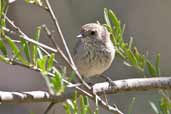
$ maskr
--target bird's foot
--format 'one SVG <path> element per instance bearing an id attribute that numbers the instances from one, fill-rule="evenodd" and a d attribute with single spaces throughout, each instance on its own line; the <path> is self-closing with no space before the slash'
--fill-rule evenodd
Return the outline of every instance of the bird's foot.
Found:
<path id="1" fill-rule="evenodd" d="M 106 80 L 109 84 L 109 88 L 115 87 L 116 85 L 111 78 L 110 78 L 106 76 L 102 75 L 103 78 L 106 79 Z"/>

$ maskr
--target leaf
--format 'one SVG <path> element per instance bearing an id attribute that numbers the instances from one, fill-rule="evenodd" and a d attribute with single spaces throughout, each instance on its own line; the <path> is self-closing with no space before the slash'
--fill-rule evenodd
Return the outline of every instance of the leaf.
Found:
<path id="1" fill-rule="evenodd" d="M 24 58 L 21 53 L 21 52 L 17 46 L 11 39 L 11 37 L 10 39 L 7 35 L 5 38 L 5 39 L 10 46 L 11 49 L 13 54 L 15 54 L 13 55 L 17 57 L 16 58 L 24 64 L 27 64 L 27 60 L 26 62 Z"/>
<path id="2" fill-rule="evenodd" d="M 97 114 L 99 114 L 99 104 L 97 96 L 95 96 L 95 102 L 96 108 L 94 113 Z"/>
<path id="3" fill-rule="evenodd" d="M 130 37 L 128 48 L 129 47 L 130 50 L 132 47 L 133 41 L 133 37 Z"/>
<path id="4" fill-rule="evenodd" d="M 27 3 L 30 3 L 31 4 L 35 3 L 35 0 L 23 0 Z"/>
<path id="5" fill-rule="evenodd" d="M 54 61 L 55 55 L 56 54 L 51 54 L 49 57 L 47 64 L 47 70 L 50 71 L 52 69 Z"/>
<path id="6" fill-rule="evenodd" d="M 160 75 L 160 65 L 159 67 L 160 63 L 160 54 L 158 53 L 156 57 L 155 68 L 156 66 L 156 73 L 159 77 Z"/>
<path id="7" fill-rule="evenodd" d="M 146 59 L 146 62 L 149 74 L 152 76 L 156 76 L 156 72 L 155 68 L 148 59 L 147 61 Z"/>
<path id="8" fill-rule="evenodd" d="M 1 20 L 1 16 L 5 13 L 7 12 L 5 11 L 9 8 L 7 8 L 8 4 L 8 0 L 1 0 L 0 3 L 0 18 Z"/>
<path id="9" fill-rule="evenodd" d="M 153 110 L 156 114 L 160 114 L 160 113 L 157 107 L 154 103 L 155 102 L 149 101 L 149 103 Z"/>
<path id="10" fill-rule="evenodd" d="M 28 42 L 22 38 L 21 39 L 21 43 L 22 47 L 24 50 L 24 52 L 28 62 L 30 62 L 31 61 L 30 56 L 30 52 Z"/>
<path id="11" fill-rule="evenodd" d="M 122 35 L 123 35 L 125 30 L 126 26 L 127 25 L 123 24 L 122 31 Z"/>
<path id="12" fill-rule="evenodd" d="M 111 27 L 111 24 L 108 16 L 108 12 L 107 8 L 104 8 L 104 18 L 106 22 L 107 25 Z"/>
<path id="13" fill-rule="evenodd" d="M 130 104 L 128 106 L 128 110 L 127 114 L 132 114 L 133 106 L 135 103 L 136 98 L 134 97 L 133 97 Z"/>
<path id="14" fill-rule="evenodd" d="M 72 109 L 74 109 L 74 105 L 72 101 L 69 99 L 67 99 L 66 102 Z"/>
<path id="15" fill-rule="evenodd" d="M 4 18 L 0 18 L 0 25 L 1 27 L 5 27 L 6 26 L 6 22 Z M 1 16 L 0 15 L 0 17 L 1 17 Z"/>
<path id="16" fill-rule="evenodd" d="M 163 113 L 164 114 L 170 114 L 169 108 L 170 109 L 171 109 L 171 105 L 168 100 L 167 98 L 162 97 L 160 101 L 160 107 Z"/>
<path id="17" fill-rule="evenodd" d="M 75 71 L 72 71 L 70 76 L 68 77 L 68 81 L 70 81 L 70 82 L 74 80 L 76 76 L 76 75 Z"/>
<path id="18" fill-rule="evenodd" d="M 86 114 L 88 110 L 89 109 L 87 109 L 89 105 L 88 104 L 88 98 L 86 96 L 82 96 L 81 94 L 80 98 L 80 102 L 81 114 Z"/>
<path id="19" fill-rule="evenodd" d="M 44 5 L 43 4 L 42 0 L 25 0 L 26 3 L 39 5 L 40 6 Z"/>
<path id="20" fill-rule="evenodd" d="M 145 63 L 145 59 L 144 55 L 141 55 L 136 47 L 133 48 L 133 53 L 136 58 L 138 63 L 137 67 L 139 67 L 143 73 L 144 71 Z"/>
<path id="21" fill-rule="evenodd" d="M 137 61 L 136 58 L 130 49 L 129 49 L 125 51 L 126 53 L 127 58 L 128 56 L 128 60 L 132 65 L 136 66 L 137 65 Z"/>
<path id="22" fill-rule="evenodd" d="M 39 58 L 43 58 L 44 55 L 43 54 L 41 49 L 39 48 L 37 48 L 37 53 L 38 51 Z"/>
<path id="23" fill-rule="evenodd" d="M 114 25 L 119 31 L 119 33 L 121 33 L 120 22 L 115 14 L 112 10 L 109 10 L 108 13 L 109 18 L 110 18 Z"/>
<path id="24" fill-rule="evenodd" d="M 46 54 L 45 57 L 44 55 L 42 59 L 38 59 L 37 62 L 37 63 L 39 67 L 42 72 L 46 72 L 46 64 L 48 56 Z"/>
<path id="25" fill-rule="evenodd" d="M 36 29 L 34 36 L 34 40 L 39 41 L 40 38 L 41 26 L 38 26 Z"/>
<path id="26" fill-rule="evenodd" d="M 9 62 L 8 58 L 4 57 L 5 56 L 0 55 L 0 61 L 1 61 L 8 64 Z"/>
<path id="27" fill-rule="evenodd" d="M 65 102 L 64 107 L 66 114 L 71 114 L 70 106 L 67 102 L 66 104 Z"/>
<path id="28" fill-rule="evenodd" d="M 78 102 L 77 104 L 78 95 L 77 90 L 74 94 L 73 103 L 73 108 L 74 114 L 77 114 L 78 110 Z"/>
<path id="29" fill-rule="evenodd" d="M 31 44 L 32 58 L 33 64 L 37 63 L 36 62 L 38 50 L 37 51 L 38 46 L 34 44 Z M 39 41 L 40 37 L 41 28 L 39 25 L 36 29 L 34 36 L 34 40 L 37 41 Z"/>
<path id="30" fill-rule="evenodd" d="M 0 49 L 4 56 L 7 57 L 7 50 L 2 40 L 0 40 Z"/>
<path id="31" fill-rule="evenodd" d="M 115 14 L 112 10 L 109 10 L 108 13 L 109 18 L 114 25 L 113 29 L 113 33 L 117 41 L 117 43 L 122 43 L 123 42 L 122 33 L 123 35 L 122 30 L 120 23 L 120 22 Z"/>
<path id="32" fill-rule="evenodd" d="M 64 87 L 62 79 L 62 76 L 60 72 L 56 69 L 54 69 L 55 75 L 51 80 L 51 82 L 53 85 L 54 89 L 57 94 L 58 95 L 59 95 L 64 91 Z"/>

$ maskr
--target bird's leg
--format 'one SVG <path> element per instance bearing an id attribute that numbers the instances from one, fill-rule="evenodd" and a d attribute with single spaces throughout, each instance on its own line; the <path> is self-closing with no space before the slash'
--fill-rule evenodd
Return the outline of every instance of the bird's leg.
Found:
<path id="1" fill-rule="evenodd" d="M 93 84 L 90 79 L 83 76 L 82 79 L 83 77 L 83 81 L 84 79 L 86 83 L 90 86 L 94 85 Z"/>
<path id="2" fill-rule="evenodd" d="M 51 109 L 51 108 L 57 103 L 54 102 L 50 103 L 43 114 L 48 114 L 48 113 Z"/>
<path id="3" fill-rule="evenodd" d="M 102 74 L 102 78 L 104 78 L 109 84 L 109 88 L 112 87 L 116 86 L 116 85 L 110 77 L 103 75 Z"/>

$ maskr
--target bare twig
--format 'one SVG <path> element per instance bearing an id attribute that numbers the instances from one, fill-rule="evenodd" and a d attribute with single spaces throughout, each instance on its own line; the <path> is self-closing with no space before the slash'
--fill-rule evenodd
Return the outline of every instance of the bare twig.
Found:
<path id="1" fill-rule="evenodd" d="M 45 10 L 49 12 L 50 16 L 51 16 L 57 30 L 57 32 L 58 32 L 63 43 L 66 51 L 69 57 L 70 62 L 67 61 L 70 66 L 75 72 L 76 73 L 79 80 L 89 89 L 91 89 L 91 87 L 84 81 L 82 77 L 78 71 L 72 58 L 67 45 L 64 38 L 61 30 L 57 19 L 53 11 L 49 2 L 49 0 L 45 0 L 47 7 L 49 10 Z M 60 53 L 63 51 L 58 50 L 59 48 L 59 47 L 56 42 L 54 42 L 57 49 L 61 55 L 63 56 L 63 53 Z"/>
<path id="2" fill-rule="evenodd" d="M 4 31 L 10 33 L 8 34 L 17 35 L 21 35 L 16 32 L 11 30 L 6 27 L 1 27 L 2 31 L 3 29 Z M 49 56 L 50 56 L 50 53 L 43 48 L 44 47 L 39 47 L 43 52 Z M 62 68 L 62 67 L 59 62 L 55 59 L 54 61 L 60 68 L 61 70 Z M 19 40 L 11 40 L 16 43 L 21 43 L 21 41 Z M 1 38 L 0 40 L 2 40 Z"/>
<path id="3" fill-rule="evenodd" d="M 50 31 L 47 27 L 46 25 L 42 25 L 42 26 L 50 39 L 55 47 L 62 57 L 66 62 L 69 66 L 70 64 L 70 63 L 68 59 L 60 48 L 55 41 L 54 37 Z"/>
<path id="4" fill-rule="evenodd" d="M 21 37 L 19 38 L 22 38 L 26 40 L 27 41 L 39 46 L 49 50 L 55 53 L 57 52 L 57 50 L 46 45 L 42 43 L 36 41 L 30 38 L 23 32 L 22 32 L 20 28 L 13 23 L 13 21 L 12 21 L 5 15 L 4 14 L 5 19 L 9 22 L 10 26 L 11 24 L 13 28 L 14 26 L 14 28 Z"/>
<path id="5" fill-rule="evenodd" d="M 105 93 L 108 94 L 124 93 L 134 91 L 142 91 L 159 90 L 159 89 L 166 90 L 171 90 L 171 77 L 160 77 L 156 78 L 145 78 L 129 79 L 113 81 L 116 85 L 110 88 L 108 82 L 98 83 L 92 86 L 95 93 L 96 91 L 98 95 L 102 95 L 104 93 L 104 89 L 105 89 Z M 9 92 L 1 91 L 0 94 L 0 102 L 3 103 L 19 103 L 38 102 L 58 102 L 56 103 L 62 102 L 71 97 L 73 94 L 75 90 L 75 87 L 66 87 L 67 91 L 66 91 L 61 95 L 57 96 L 55 95 L 51 95 L 47 92 L 43 91 L 22 92 Z M 83 89 L 86 87 L 82 86 L 78 86 Z M 15 95 L 19 97 L 15 97 L 12 95 Z M 33 96 L 32 97 L 30 96 L 29 95 L 29 94 Z M 26 93 L 29 93 L 27 96 Z M 79 94 L 81 94 L 80 92 Z M 83 92 L 82 94 L 84 94 Z"/>
<path id="6" fill-rule="evenodd" d="M 105 91 L 106 94 L 120 93 L 122 92 L 137 91 L 142 91 L 158 89 L 171 89 L 171 77 L 157 77 L 155 78 L 139 78 L 129 79 L 113 81 L 113 84 L 114 82 L 115 86 L 110 86 L 108 82 L 99 83 L 95 83 L 97 84 L 93 85 L 93 92 L 97 93 L 98 94 L 102 94 L 102 90 Z"/>

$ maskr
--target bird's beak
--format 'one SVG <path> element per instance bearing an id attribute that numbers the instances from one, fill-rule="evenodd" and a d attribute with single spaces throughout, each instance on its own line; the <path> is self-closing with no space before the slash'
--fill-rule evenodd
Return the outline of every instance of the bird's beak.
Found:
<path id="1" fill-rule="evenodd" d="M 83 36 L 84 35 L 80 34 L 75 37 L 79 38 L 83 38 Z"/>

